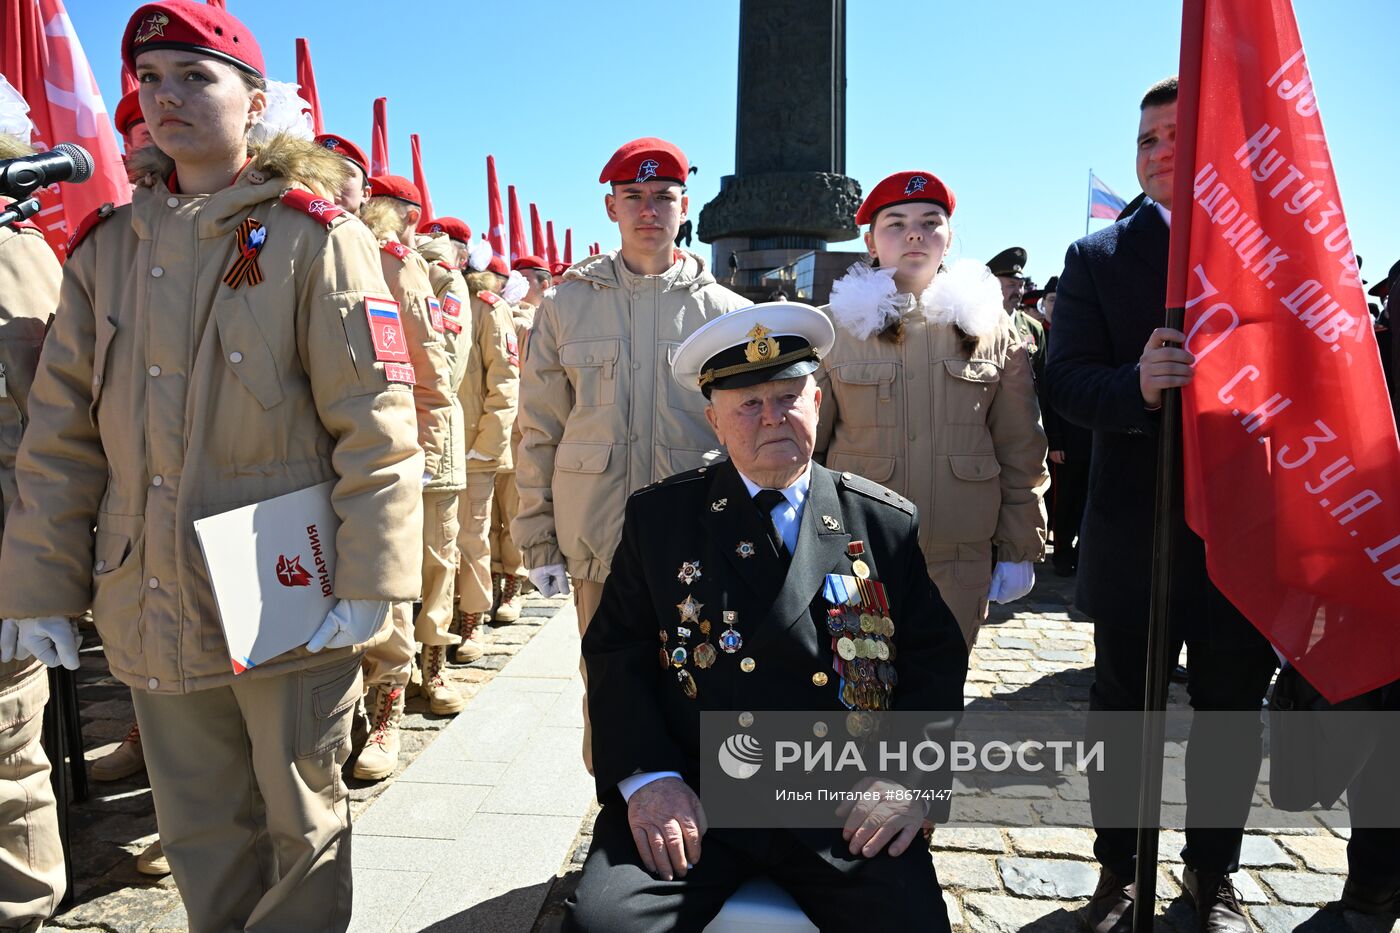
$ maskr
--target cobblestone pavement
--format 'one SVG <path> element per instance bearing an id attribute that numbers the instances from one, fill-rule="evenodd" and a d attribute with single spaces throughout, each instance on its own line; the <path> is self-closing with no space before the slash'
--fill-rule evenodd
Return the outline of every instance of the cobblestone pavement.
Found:
<path id="1" fill-rule="evenodd" d="M 954 929 L 980 933 L 1080 931 L 1075 914 L 1095 888 L 1099 870 L 1092 853 L 1093 830 L 1052 826 L 1009 829 L 942 827 L 931 838 L 935 861 Z M 1087 708 L 1093 657 L 1092 625 L 1072 607 L 1073 579 L 1058 578 L 1043 564 L 1033 594 L 1011 606 L 995 606 L 973 652 L 964 696 L 979 708 Z M 1310 817 L 1300 817 L 1301 826 L 1281 831 L 1247 830 L 1242 853 L 1242 870 L 1233 877 L 1250 917 L 1263 933 L 1300 930 L 1309 933 L 1377 933 L 1394 929 L 1394 921 L 1341 910 L 1336 904 L 1346 875 L 1346 830 L 1329 827 Z M 1160 840 L 1159 929 L 1192 933 L 1198 929 L 1193 911 L 1181 894 L 1181 833 L 1166 831 Z M 592 835 L 589 815 L 535 926 L 537 933 L 559 929 L 563 901 L 573 890 Z M 1171 708 L 1186 708 L 1185 686 L 1172 684 Z M 1087 801 L 1082 815 L 1087 826 Z"/>
<path id="2" fill-rule="evenodd" d="M 131 778 L 111 783 L 90 782 L 91 798 L 70 808 L 70 828 L 74 861 L 74 901 L 48 923 L 52 927 L 89 933 L 143 933 L 186 929 L 184 912 L 172 878 L 151 879 L 136 872 L 135 856 L 157 838 L 153 803 L 144 771 Z M 79 698 L 87 760 L 91 762 L 116 747 L 134 721 L 128 689 L 111 677 L 93 632 L 87 631 L 79 674 Z M 451 666 L 448 675 L 469 700 L 519 651 L 566 600 L 546 600 L 533 595 L 527 599 L 519 622 L 491 628 L 485 656 L 467 667 Z M 352 816 L 358 817 L 434 739 L 451 719 L 430 714 L 423 697 L 410 697 L 404 721 L 400 767 L 391 778 L 375 783 L 350 779 Z"/>

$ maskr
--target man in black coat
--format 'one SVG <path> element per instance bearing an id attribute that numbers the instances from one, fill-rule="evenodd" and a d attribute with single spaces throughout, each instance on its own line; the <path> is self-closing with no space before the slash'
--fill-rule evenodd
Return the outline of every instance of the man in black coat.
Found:
<path id="1" fill-rule="evenodd" d="M 623 534 L 600 605 L 582 642 L 588 674 L 594 772 L 602 808 L 570 917 L 570 928 L 592 930 L 702 930 L 746 879 L 765 873 L 788 892 L 821 928 L 950 929 L 928 847 L 920 834 L 925 812 L 920 805 L 843 830 L 717 829 L 708 831 L 699 796 L 701 712 L 733 711 L 741 728 L 753 723 L 753 711 L 880 709 L 944 711 L 944 721 L 962 709 L 967 656 L 960 630 L 927 576 L 913 504 L 873 482 L 811 463 L 821 393 L 810 374 L 835 337 L 827 317 L 805 305 L 780 302 L 732 312 L 703 326 L 678 350 L 673 365 L 678 384 L 708 396 L 707 416 L 732 458 L 640 490 L 628 502 Z M 887 624 L 857 653 L 832 635 L 823 593 L 828 573 L 879 581 L 888 595 Z"/>
<path id="2" fill-rule="evenodd" d="M 1087 507 L 1082 524 L 1076 604 L 1095 620 L 1095 681 L 1090 695 L 1093 710 L 1141 710 L 1144 701 L 1159 415 L 1162 391 L 1190 382 L 1192 360 L 1180 332 L 1163 328 L 1172 187 L 1177 89 L 1174 77 L 1151 88 L 1142 101 L 1136 169 L 1148 201 L 1129 217 L 1072 245 L 1059 281 L 1047 375 L 1052 404 L 1061 416 L 1094 432 Z M 1235 716 L 1204 722 L 1197 716 L 1188 745 L 1186 764 L 1187 811 L 1185 887 L 1194 900 L 1204 931 L 1249 930 L 1228 876 L 1237 869 L 1242 833 L 1260 763 L 1260 734 L 1251 722 L 1249 734 L 1240 734 Z M 1170 655 L 1176 657 L 1184 640 L 1190 657 L 1188 692 L 1195 710 L 1259 710 L 1276 663 L 1269 644 L 1207 578 L 1203 541 L 1187 527 L 1181 502 L 1174 516 L 1178 543 L 1173 565 Z M 1099 887 L 1082 917 L 1094 933 L 1124 933 L 1131 929 L 1135 835 L 1132 826 L 1107 826 L 1097 811 L 1095 853 L 1102 867 Z M 1110 771 L 1090 774 L 1091 805 L 1114 784 L 1137 787 L 1135 747 L 1115 759 L 1110 749 Z M 1210 803 L 1239 815 L 1226 826 L 1191 827 L 1191 811 Z"/>

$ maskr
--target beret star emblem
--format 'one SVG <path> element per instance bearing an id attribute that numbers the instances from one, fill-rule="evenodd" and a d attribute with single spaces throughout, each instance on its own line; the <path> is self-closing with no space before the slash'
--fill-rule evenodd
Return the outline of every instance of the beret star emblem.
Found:
<path id="1" fill-rule="evenodd" d="M 164 27 L 171 22 L 166 14 L 158 12 L 153 12 L 144 19 L 133 38 L 133 43 L 144 43 L 158 36 L 164 37 Z"/>

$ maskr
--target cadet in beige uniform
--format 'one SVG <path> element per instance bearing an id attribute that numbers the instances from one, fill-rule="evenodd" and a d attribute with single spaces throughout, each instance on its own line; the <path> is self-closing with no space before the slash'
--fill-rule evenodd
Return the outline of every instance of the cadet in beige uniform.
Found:
<path id="1" fill-rule="evenodd" d="M 584 630 L 598 604 L 614 551 L 620 541 L 625 501 L 635 490 L 671 475 L 716 461 L 720 456 L 700 398 L 679 388 L 670 377 L 668 354 L 706 320 L 750 303 L 717 283 L 700 257 L 674 247 L 674 239 L 689 207 L 684 186 L 689 164 L 680 149 L 662 140 L 645 137 L 623 145 L 607 163 L 598 180 L 611 186 L 605 200 L 609 218 L 618 224 L 622 248 L 579 261 L 543 300 L 532 327 L 522 378 L 521 441 L 516 477 L 521 505 L 511 529 L 532 581 L 545 597 L 569 592 L 572 577 L 580 630 Z M 584 761 L 589 763 L 591 737 L 585 724 Z"/>
<path id="2" fill-rule="evenodd" d="M 907 496 L 920 509 L 920 543 L 931 575 L 971 646 L 991 600 L 1007 603 L 1028 593 L 1034 580 L 1031 564 L 1043 555 L 1047 524 L 1042 499 L 1048 480 L 1045 439 L 1026 351 L 1002 309 L 998 284 L 982 265 L 969 261 L 940 272 L 951 233 L 949 221 L 955 203 L 953 193 L 931 172 L 902 172 L 884 179 L 871 192 L 858 213 L 858 223 L 871 225 L 865 241 L 879 268 L 858 264 L 834 284 L 828 312 L 836 326 L 837 344 L 823 360 L 817 379 L 823 394 L 816 451 L 828 468 L 861 475 Z"/>
<path id="3" fill-rule="evenodd" d="M 249 144 L 265 105 L 261 52 L 248 28 L 222 9 L 187 1 L 138 7 L 123 38 L 123 59 L 134 70 L 155 144 L 132 161 L 141 181 L 129 206 L 97 213 L 77 231 L 65 270 L 59 306 L 29 399 L 29 422 L 17 461 L 18 498 L 8 518 L 0 561 L 0 616 L 17 622 L 22 643 L 76 641 L 69 621 L 91 608 L 114 676 L 131 687 L 164 846 L 192 929 L 346 930 L 352 900 L 348 794 L 342 779 L 353 709 L 361 693 L 360 648 L 384 624 L 388 602 L 413 599 L 419 587 L 422 453 L 418 446 L 411 389 L 388 382 L 365 307 L 375 301 L 392 318 L 372 235 L 325 198 L 344 182 L 344 163 L 309 142 L 283 136 Z M 235 676 L 193 521 L 325 482 L 339 517 L 334 607 L 307 644 Z"/>
<path id="4" fill-rule="evenodd" d="M 519 385 L 519 349 L 515 335 L 512 308 L 499 294 L 508 274 L 503 261 L 493 257 L 485 270 L 467 273 L 466 280 L 471 299 L 471 323 L 474 335 L 472 356 L 460 393 L 466 426 L 467 466 L 466 487 L 459 506 L 460 526 L 458 541 L 460 560 L 457 582 L 458 612 L 457 624 L 463 641 L 456 650 L 456 661 L 467 664 L 482 656 L 484 636 L 482 625 L 492 606 L 490 523 L 496 472 L 503 467 L 510 469 L 510 432 L 515 419 Z"/>
<path id="5" fill-rule="evenodd" d="M 370 178 L 371 198 L 361 210 L 361 218 L 380 242 L 381 266 L 386 283 L 399 306 L 412 373 L 419 442 L 425 454 L 423 525 L 424 606 L 441 602 L 450 572 L 449 531 L 455 534 L 456 514 L 444 501 L 456 495 L 431 488 L 434 481 L 451 481 L 461 462 L 460 414 L 451 390 L 452 371 L 447 352 L 442 310 L 431 288 L 427 262 L 409 245 L 421 213 L 421 194 L 408 179 L 390 175 Z M 398 765 L 399 728 L 416 650 L 412 600 L 394 604 L 388 638 L 371 645 L 366 652 L 366 680 L 370 727 L 368 740 L 355 761 L 354 776 L 364 781 L 388 777 Z M 437 712 L 454 713 L 462 708 L 461 696 L 441 678 L 447 642 L 432 637 L 424 655 L 424 689 Z"/>
<path id="6" fill-rule="evenodd" d="M 497 593 L 493 622 L 508 623 L 518 620 L 523 606 L 523 586 L 528 581 L 520 552 L 510 532 L 510 524 L 518 513 L 519 499 L 515 476 L 514 462 L 518 454 L 520 439 L 519 415 L 512 422 L 510 446 L 511 468 L 497 470 L 490 528 L 493 585 Z M 553 285 L 547 261 L 540 257 L 528 255 L 516 260 L 513 269 L 526 279 L 529 289 L 524 297 L 512 307 L 516 343 L 520 353 L 524 353 L 536 310 L 542 301 L 545 291 Z"/>
<path id="7" fill-rule="evenodd" d="M 42 714 L 49 695 L 46 664 L 19 642 L 18 625 L 6 619 L 0 632 L 0 929 L 35 929 L 55 911 L 65 891 L 65 876 L 55 800 L 50 779 L 50 764 L 41 745 Z M 46 325 L 57 308 L 62 269 L 40 231 L 31 225 L 0 226 L 0 535 L 5 529 L 5 514 L 15 500 L 15 460 L 24 426 L 26 408 Z M 31 154 L 28 119 L 20 116 L 23 105 L 17 93 L 0 76 L 0 160 Z M 45 659 L 54 666 L 62 661 L 77 668 L 76 640 L 71 654 L 61 659 L 57 651 Z M 0 213 L 11 202 L 0 196 Z"/>

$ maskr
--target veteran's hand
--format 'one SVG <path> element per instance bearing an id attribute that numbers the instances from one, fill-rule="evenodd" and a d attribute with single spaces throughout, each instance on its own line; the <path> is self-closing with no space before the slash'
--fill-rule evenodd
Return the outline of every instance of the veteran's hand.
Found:
<path id="1" fill-rule="evenodd" d="M 887 848 L 891 857 L 898 857 L 906 851 L 913 840 L 920 836 L 925 822 L 925 806 L 901 785 L 893 781 L 865 779 L 854 788 L 858 792 L 879 794 L 878 800 L 854 800 L 843 802 L 837 810 L 837 815 L 847 817 L 842 832 L 851 854 L 871 858 Z"/>
<path id="2" fill-rule="evenodd" d="M 701 853 L 701 839 L 707 829 L 707 822 L 699 798 L 684 781 L 672 776 L 650 782 L 633 792 L 628 802 L 628 820 L 639 856 L 647 870 L 665 880 L 682 877 L 699 861 Z"/>
<path id="3" fill-rule="evenodd" d="M 1149 409 L 1161 406 L 1163 389 L 1185 386 L 1192 381 L 1195 356 L 1181 346 L 1186 342 L 1186 335 L 1180 331 L 1168 328 L 1157 328 L 1152 333 L 1142 353 L 1138 366 L 1140 392 Z"/>

